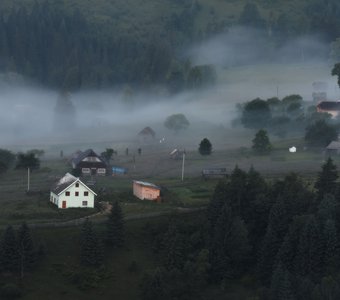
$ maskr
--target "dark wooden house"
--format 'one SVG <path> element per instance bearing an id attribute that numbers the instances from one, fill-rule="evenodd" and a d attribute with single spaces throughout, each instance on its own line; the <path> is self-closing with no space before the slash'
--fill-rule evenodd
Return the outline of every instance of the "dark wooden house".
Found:
<path id="1" fill-rule="evenodd" d="M 72 160 L 72 167 L 74 170 L 78 170 L 79 174 L 84 175 L 100 175 L 105 176 L 107 173 L 108 164 L 105 159 L 95 153 L 92 149 L 89 149 L 83 152 L 78 152 L 78 153 Z"/>

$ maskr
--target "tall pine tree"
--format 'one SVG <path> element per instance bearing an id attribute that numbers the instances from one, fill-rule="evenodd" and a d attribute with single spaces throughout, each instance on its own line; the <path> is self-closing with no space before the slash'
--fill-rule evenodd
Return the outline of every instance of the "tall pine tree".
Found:
<path id="1" fill-rule="evenodd" d="M 328 158 L 326 162 L 322 167 L 322 171 L 318 173 L 318 177 L 316 182 L 315 183 L 315 188 L 317 191 L 318 199 L 322 199 L 325 194 L 330 194 L 334 195 L 336 191 L 337 186 L 336 181 L 338 177 L 337 168 L 332 159 Z"/>
<path id="2" fill-rule="evenodd" d="M 19 271 L 20 258 L 18 242 L 16 238 L 14 230 L 12 226 L 8 226 L 3 234 L 1 241 L 1 253 L 0 257 L 1 269 L 6 272 L 15 272 Z"/>
<path id="3" fill-rule="evenodd" d="M 106 241 L 109 246 L 114 247 L 119 247 L 123 246 L 124 242 L 124 220 L 122 211 L 120 206 L 118 202 L 116 201 L 113 205 L 110 211 L 110 213 L 106 222 Z"/>
<path id="4" fill-rule="evenodd" d="M 88 219 L 86 219 L 83 224 L 81 230 L 81 251 L 80 255 L 81 263 L 86 266 L 100 266 L 103 262 L 104 257 L 104 253 L 103 248 L 101 242 L 95 232 L 94 233 L 92 222 Z"/>
<path id="5" fill-rule="evenodd" d="M 23 278 L 26 271 L 31 269 L 33 266 L 36 260 L 36 253 L 34 247 L 33 242 L 29 228 L 26 223 L 23 223 L 19 229 L 18 232 L 18 244 L 19 248 L 20 264 L 20 270 L 21 278 Z"/>

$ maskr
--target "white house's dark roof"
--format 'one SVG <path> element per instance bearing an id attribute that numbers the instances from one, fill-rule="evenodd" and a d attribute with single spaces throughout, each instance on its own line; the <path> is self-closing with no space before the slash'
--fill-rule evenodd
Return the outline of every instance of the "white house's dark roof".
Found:
<path id="1" fill-rule="evenodd" d="M 64 177 L 63 177 L 56 183 L 52 189 L 52 192 L 58 195 L 58 194 L 64 190 L 73 183 L 79 179 L 77 178 L 71 174 L 70 173 L 66 173 Z"/>
<path id="2" fill-rule="evenodd" d="M 90 191 L 94 194 L 97 195 L 94 191 L 93 191 L 78 178 L 69 173 L 66 173 L 64 177 L 63 177 L 53 186 L 51 190 L 54 194 L 58 195 L 62 193 L 65 190 L 76 182 L 78 182 L 77 181 L 83 185 Z"/>

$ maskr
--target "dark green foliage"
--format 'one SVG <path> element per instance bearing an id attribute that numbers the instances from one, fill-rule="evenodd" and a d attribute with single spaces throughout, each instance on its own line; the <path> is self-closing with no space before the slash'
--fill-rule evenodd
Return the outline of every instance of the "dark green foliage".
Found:
<path id="1" fill-rule="evenodd" d="M 207 218 L 209 222 L 211 232 L 213 232 L 222 208 L 226 202 L 227 194 L 228 191 L 226 182 L 222 181 L 219 181 L 219 182 L 216 186 L 212 197 L 208 205 L 207 212 Z"/>
<path id="2" fill-rule="evenodd" d="M 32 269 L 32 268 L 35 263 L 37 258 L 35 249 L 34 248 L 33 242 L 29 228 L 26 223 L 23 223 L 20 227 L 18 231 L 18 242 L 20 261 L 20 270 L 21 276 L 23 279 L 25 271 Z"/>
<path id="3" fill-rule="evenodd" d="M 125 233 L 124 232 L 124 219 L 122 211 L 120 206 L 118 202 L 116 201 L 115 201 L 112 206 L 110 213 L 106 222 L 106 240 L 107 244 L 111 247 L 119 247 L 123 246 Z"/>
<path id="4" fill-rule="evenodd" d="M 71 103 L 70 95 L 67 91 L 63 90 L 60 94 L 57 100 L 56 105 L 54 109 L 54 130 L 59 131 L 66 131 L 64 130 L 70 131 L 74 130 L 74 128 L 76 124 L 75 120 L 76 118 L 76 113 L 75 108 L 72 102 Z"/>
<path id="5" fill-rule="evenodd" d="M 12 226 L 8 226 L 3 234 L 1 241 L 0 262 L 1 270 L 7 272 L 17 272 L 19 271 L 20 261 L 20 255 L 18 242 L 16 238 L 15 233 Z"/>
<path id="6" fill-rule="evenodd" d="M 298 270 L 296 270 L 295 258 L 297 253 L 301 231 L 306 221 L 306 216 L 300 217 L 295 217 L 292 223 L 290 224 L 289 229 L 282 243 L 278 253 L 276 257 L 276 267 L 280 264 L 292 274 L 296 274 Z"/>
<path id="7" fill-rule="evenodd" d="M 320 220 L 321 224 L 326 224 L 324 223 L 328 220 L 335 220 L 336 218 L 337 212 L 339 209 L 339 204 L 338 202 L 333 195 L 329 194 L 325 194 L 320 203 L 318 207 L 317 216 Z"/>
<path id="8" fill-rule="evenodd" d="M 326 121 L 322 120 L 320 120 L 315 122 L 315 123 L 310 125 L 306 127 L 305 141 L 311 146 L 326 147 L 331 141 L 336 140 L 337 140 L 337 131 L 335 127 L 331 125 L 329 125 Z"/>
<path id="9" fill-rule="evenodd" d="M 340 63 L 336 63 L 333 68 L 331 74 L 333 76 L 337 76 L 338 80 L 337 81 L 340 88 Z"/>
<path id="10" fill-rule="evenodd" d="M 294 173 L 291 173 L 286 176 L 283 181 L 277 181 L 272 190 L 273 196 L 276 197 L 280 196 L 284 201 L 285 206 L 289 220 L 291 222 L 293 215 L 300 215 L 305 214 L 308 210 L 312 208 L 314 204 L 314 199 L 315 197 L 308 186 Z"/>
<path id="11" fill-rule="evenodd" d="M 108 148 L 104 151 L 106 152 L 102 152 L 101 155 L 107 162 L 111 162 L 109 161 L 111 160 L 114 153 L 115 153 L 114 149 L 110 148 Z"/>
<path id="12" fill-rule="evenodd" d="M 161 269 L 156 269 L 156 270 L 150 273 L 146 274 L 145 275 L 142 281 L 141 286 L 141 299 L 146 300 L 157 300 L 170 299 L 167 288 L 166 289 L 167 281 L 164 277 L 164 273 Z"/>
<path id="13" fill-rule="evenodd" d="M 199 147 L 199 153 L 202 155 L 210 155 L 212 151 L 212 145 L 210 141 L 206 138 L 205 138 L 200 142 Z"/>
<path id="14" fill-rule="evenodd" d="M 290 276 L 288 271 L 279 264 L 276 268 L 273 274 L 271 282 L 270 293 L 270 298 L 268 299 L 275 300 L 291 300 L 295 299 L 290 280 Z"/>
<path id="15" fill-rule="evenodd" d="M 244 126 L 244 127 L 249 128 L 258 128 L 256 129 L 264 128 L 268 125 L 271 118 L 271 112 L 269 106 L 269 104 L 264 100 L 258 98 L 246 103 L 246 104 L 243 110 L 242 115 L 241 121 Z"/>
<path id="16" fill-rule="evenodd" d="M 317 222 L 314 216 L 310 216 L 306 222 L 300 234 L 299 242 L 297 251 L 296 260 L 296 270 L 299 275 L 304 276 L 309 276 L 313 280 L 320 278 L 320 275 L 322 275 L 324 266 L 323 253 L 322 236 Z"/>
<path id="17" fill-rule="evenodd" d="M 164 123 L 164 126 L 170 130 L 172 130 L 176 133 L 187 128 L 190 124 L 185 115 L 181 114 L 174 114 L 169 116 L 168 116 Z"/>
<path id="18" fill-rule="evenodd" d="M 17 284 L 12 283 L 9 283 L 5 284 L 0 287 L 0 291 L 1 299 L 14 299 L 21 298 L 22 294 L 22 290 L 21 289 Z"/>
<path id="19" fill-rule="evenodd" d="M 182 233 L 180 233 L 178 229 L 176 224 L 172 223 L 169 226 L 167 231 L 164 236 L 162 245 L 163 251 L 162 258 L 163 264 L 168 271 L 174 268 L 181 269 L 183 268 L 185 261 L 185 257 L 188 246 L 187 240 L 185 238 Z"/>
<path id="20" fill-rule="evenodd" d="M 252 142 L 253 142 L 252 148 L 256 154 L 267 154 L 271 151 L 272 147 L 270 142 L 266 131 L 262 129 L 256 133 L 255 137 Z"/>
<path id="21" fill-rule="evenodd" d="M 239 18 L 239 24 L 241 25 L 248 26 L 251 28 L 261 28 L 265 26 L 265 21 L 261 16 L 258 9 L 257 5 L 254 3 L 247 2 L 249 3 L 246 3 L 241 14 Z"/>
<path id="22" fill-rule="evenodd" d="M 6 172 L 14 163 L 15 159 L 15 156 L 11 151 L 3 149 L 0 149 L 0 173 Z"/>
<path id="23" fill-rule="evenodd" d="M 100 23 L 90 23 L 77 8 L 68 11 L 67 6 L 45 1 L 41 3 L 36 1 L 31 10 L 22 9 L 14 9 L 5 17 L 1 16 L 0 23 L 0 54 L 2 58 L 1 71 L 14 71 L 35 79 L 42 83 L 59 89 L 72 90 L 83 88 L 100 88 L 128 82 L 136 84 L 145 84 L 149 82 L 164 83 L 169 67 L 174 56 L 173 51 L 173 46 L 167 35 L 157 34 L 154 30 L 141 35 L 135 32 L 131 33 L 112 26 L 104 26 Z M 193 20 L 195 16 L 194 11 L 189 15 L 183 16 L 186 21 Z M 137 40 L 135 34 L 140 35 Z M 96 28 L 100 28 L 100 33 Z"/>
<path id="24" fill-rule="evenodd" d="M 81 230 L 81 240 L 80 259 L 82 264 L 86 266 L 93 266 L 98 267 L 103 263 L 104 255 L 104 250 L 100 240 L 95 232 L 94 233 L 92 222 L 88 219 L 86 219 L 83 224 Z"/>
<path id="25" fill-rule="evenodd" d="M 324 278 L 323 277 L 321 283 L 316 285 L 312 293 L 312 300 L 325 300 L 323 299 L 331 300 L 335 300 L 340 298 L 340 288 L 339 284 L 333 277 L 329 276 Z"/>
<path id="26" fill-rule="evenodd" d="M 332 159 L 328 158 L 326 162 L 322 167 L 322 171 L 318 173 L 318 177 L 315 183 L 315 188 L 317 191 L 318 198 L 321 199 L 327 194 L 335 195 L 337 185 L 336 181 L 338 177 L 337 168 Z"/>
<path id="27" fill-rule="evenodd" d="M 18 152 L 17 157 L 16 169 L 25 169 L 30 168 L 30 170 L 32 170 L 39 169 L 40 165 L 40 160 L 36 157 L 34 153 L 29 153 L 25 154 L 23 153 L 19 153 Z"/>
<path id="28" fill-rule="evenodd" d="M 335 221 L 333 220 L 327 220 L 323 228 L 322 233 L 322 240 L 324 248 L 324 266 L 326 275 L 331 274 L 335 274 L 337 271 L 339 267 L 339 247 L 338 236 Z"/>
<path id="29" fill-rule="evenodd" d="M 199 66 L 195 66 L 190 69 L 188 73 L 187 82 L 188 89 L 189 88 L 196 89 L 205 87 L 214 84 L 217 76 L 214 67 L 211 65 L 201 65 Z"/>
<path id="30" fill-rule="evenodd" d="M 250 249 L 248 239 L 248 231 L 243 221 L 238 217 L 233 217 L 231 209 L 226 203 L 223 208 L 216 225 L 209 252 L 210 256 L 210 261 L 214 280 L 219 281 L 225 278 L 234 278 L 242 273 L 246 268 L 246 262 L 249 258 L 249 253 Z"/>
<path id="31" fill-rule="evenodd" d="M 268 283 L 271 275 L 275 266 L 276 258 L 284 238 L 288 230 L 288 217 L 282 197 L 281 199 L 280 197 L 272 207 L 269 216 L 269 220 L 267 230 L 264 238 L 262 244 L 259 255 L 259 260 L 258 265 L 259 275 L 261 279 L 264 283 Z"/>

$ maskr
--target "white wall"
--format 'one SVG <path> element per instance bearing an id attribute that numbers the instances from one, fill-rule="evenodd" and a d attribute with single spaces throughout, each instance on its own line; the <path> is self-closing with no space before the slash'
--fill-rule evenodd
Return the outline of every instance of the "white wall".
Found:
<path id="1" fill-rule="evenodd" d="M 87 208 L 85 207 L 93 208 L 94 206 L 94 196 L 96 196 L 81 183 L 79 182 L 75 182 L 75 183 L 62 193 L 58 196 L 55 197 L 57 197 L 57 201 L 53 202 L 59 207 L 57 208 L 62 208 L 62 205 L 63 201 L 66 201 L 66 208 L 70 208 L 74 207 L 79 208 Z M 84 196 L 84 192 L 88 192 L 88 196 Z M 83 201 L 87 201 L 87 205 L 83 205 Z M 71 194 L 68 196 L 66 196 L 66 192 L 68 192 Z M 76 183 L 79 183 L 79 187 L 76 187 Z M 51 191 L 51 197 L 55 196 Z M 76 196 L 76 192 L 78 192 L 78 196 Z"/>

